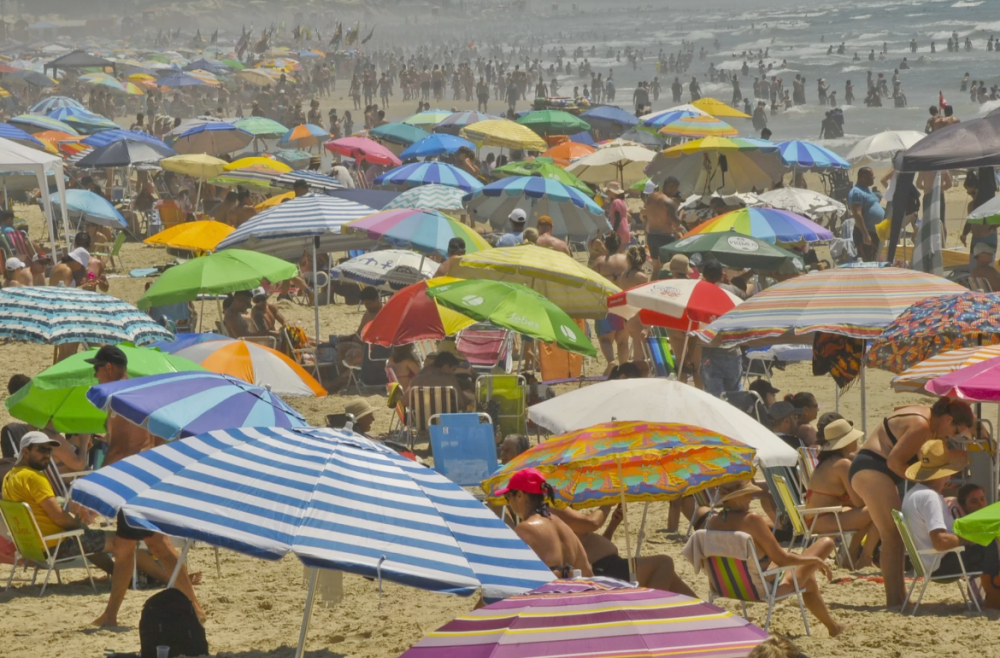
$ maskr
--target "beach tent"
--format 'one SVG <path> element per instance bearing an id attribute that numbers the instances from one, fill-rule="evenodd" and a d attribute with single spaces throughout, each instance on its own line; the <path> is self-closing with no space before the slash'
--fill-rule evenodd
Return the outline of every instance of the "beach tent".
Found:
<path id="1" fill-rule="evenodd" d="M 66 198 L 65 181 L 63 171 L 63 162 L 61 158 L 0 137 L 0 174 L 12 172 L 29 172 L 35 175 L 42 195 L 43 209 L 49 231 L 52 252 L 56 253 L 55 231 L 53 210 L 47 178 L 50 174 L 55 178 L 60 204 L 64 233 L 68 249 L 72 248 L 70 241 L 73 235 L 70 230 Z"/>
<path id="2" fill-rule="evenodd" d="M 54 77 L 58 70 L 78 69 L 87 68 L 110 68 L 116 73 L 116 63 L 109 60 L 91 55 L 81 50 L 76 50 L 67 54 L 57 58 L 49 62 L 44 65 L 44 70 L 52 69 Z"/>

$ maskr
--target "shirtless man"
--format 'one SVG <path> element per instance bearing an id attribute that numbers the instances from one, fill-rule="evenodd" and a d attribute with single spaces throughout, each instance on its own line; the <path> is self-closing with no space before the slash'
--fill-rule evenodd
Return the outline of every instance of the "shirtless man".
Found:
<path id="1" fill-rule="evenodd" d="M 655 191 L 648 195 L 642 214 L 645 224 L 646 237 L 653 273 L 659 272 L 661 265 L 659 258 L 660 248 L 679 239 L 684 233 L 679 216 L 679 203 L 678 199 L 679 179 L 669 175 L 664 181 L 660 190 Z"/>
<path id="2" fill-rule="evenodd" d="M 287 322 L 276 305 L 268 301 L 268 294 L 266 288 L 260 287 L 253 291 L 253 306 L 250 314 L 252 326 L 257 335 L 278 337 L 278 325 L 286 326 Z"/>
<path id="3" fill-rule="evenodd" d="M 457 391 L 459 407 L 464 411 L 475 406 L 475 397 L 469 386 L 462 386 L 459 378 L 462 362 L 452 353 L 448 351 L 440 351 L 430 363 L 426 364 L 422 370 L 413 377 L 410 383 L 410 388 L 417 387 L 453 387 Z"/>
<path id="4" fill-rule="evenodd" d="M 984 242 L 980 242 L 972 249 L 973 259 L 973 266 L 970 271 L 970 277 L 978 279 L 982 279 L 988 282 L 991 291 L 1000 291 L 1000 273 L 993 265 L 996 256 L 995 252 L 996 248 L 989 244 Z"/>
<path id="5" fill-rule="evenodd" d="M 32 286 L 43 286 L 47 285 L 45 273 L 48 266 L 51 262 L 51 257 L 44 253 L 36 253 L 32 258 L 30 266 L 30 270 L 32 278 Z"/>
<path id="6" fill-rule="evenodd" d="M 3 287 L 31 286 L 33 283 L 31 273 L 28 267 L 23 261 L 16 257 L 11 257 L 6 259 L 5 264 Z"/>
<path id="7" fill-rule="evenodd" d="M 135 528 L 128 525 L 122 512 L 118 513 L 114 549 L 114 568 L 111 580 L 111 593 L 105 611 L 92 624 L 96 626 L 107 627 L 118 627 L 117 614 L 128 590 L 134 570 L 137 542 L 144 541 L 149 551 L 159 560 L 166 572 L 171 573 L 177 565 L 177 553 L 166 536 Z M 110 465 L 125 458 L 155 447 L 156 439 L 145 430 L 112 412 L 107 421 L 107 435 L 108 449 L 103 466 Z M 117 346 L 103 346 L 94 356 L 86 361 L 93 365 L 95 376 L 101 384 L 127 379 L 127 355 Z M 175 585 L 191 600 L 200 621 L 205 619 L 205 614 L 199 604 L 185 566 L 181 566 Z"/>
<path id="8" fill-rule="evenodd" d="M 466 245 L 464 239 L 459 237 L 449 239 L 447 251 L 448 256 L 446 260 L 440 264 L 433 277 L 447 276 L 452 267 L 456 265 L 466 253 Z"/>
<path id="9" fill-rule="evenodd" d="M 537 221 L 537 225 L 538 237 L 536 241 L 536 245 L 558 251 L 570 256 L 572 256 L 571 252 L 567 243 L 552 234 L 553 228 L 553 223 L 551 218 L 546 215 L 541 215 Z"/>
<path id="10" fill-rule="evenodd" d="M 548 502 L 552 500 L 552 489 L 538 470 L 530 468 L 519 471 L 512 476 L 507 486 L 497 491 L 497 495 L 504 496 L 510 508 L 520 520 L 514 531 L 559 578 L 572 578 L 574 570 L 579 570 L 586 578 L 594 575 L 585 550 L 580 540 L 566 523 L 550 513 Z"/>
<path id="11" fill-rule="evenodd" d="M 225 310 L 223 316 L 223 321 L 226 332 L 231 338 L 239 338 L 253 334 L 245 314 L 250 308 L 252 304 L 252 293 L 249 291 L 239 291 L 233 294 L 232 300 L 229 305 Z"/>

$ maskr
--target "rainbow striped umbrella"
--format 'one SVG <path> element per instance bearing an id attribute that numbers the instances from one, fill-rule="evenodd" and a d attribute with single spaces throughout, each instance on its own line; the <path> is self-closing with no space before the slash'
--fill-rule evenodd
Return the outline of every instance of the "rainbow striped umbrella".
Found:
<path id="1" fill-rule="evenodd" d="M 962 348 L 939 353 L 907 369 L 892 379 L 891 385 L 896 392 L 907 392 L 929 394 L 924 387 L 931 380 L 942 377 L 955 371 L 988 360 L 1000 357 L 1000 345 L 988 345 L 990 346 Z"/>
<path id="2" fill-rule="evenodd" d="M 397 247 L 410 248 L 422 253 L 436 253 L 446 257 L 448 241 L 456 237 L 464 239 L 467 253 L 473 253 L 492 248 L 487 241 L 470 227 L 458 222 L 435 210 L 401 209 L 378 212 L 344 224 L 341 230 L 345 234 L 362 233 L 372 240 L 382 240 Z"/>
<path id="3" fill-rule="evenodd" d="M 730 347 L 758 339 L 792 339 L 796 336 L 816 332 L 825 332 L 863 339 L 875 339 L 910 306 L 926 298 L 957 294 L 967 289 L 942 277 L 913 270 L 887 267 L 883 268 L 853 268 L 818 271 L 781 282 L 755 295 L 696 334 L 708 341 L 714 340 L 724 346 Z"/>
<path id="4" fill-rule="evenodd" d="M 320 126 L 312 124 L 301 124 L 289 129 L 278 142 L 278 146 L 282 148 L 306 148 L 318 145 L 330 139 L 331 135 L 328 131 Z"/>
<path id="5" fill-rule="evenodd" d="M 56 131 L 76 136 L 80 134 L 76 129 L 66 123 L 48 116 L 40 114 L 29 113 L 16 116 L 8 120 L 8 123 L 15 125 L 30 133 L 46 131 Z"/>
<path id="6" fill-rule="evenodd" d="M 450 164 L 439 162 L 419 162 L 401 166 L 384 173 L 375 179 L 375 185 L 397 185 L 410 187 L 431 184 L 438 184 L 456 188 L 468 192 L 473 192 L 483 188 L 483 184 L 469 173 Z"/>
<path id="7" fill-rule="evenodd" d="M 808 242 L 833 239 L 833 235 L 830 231 L 804 217 L 787 211 L 768 208 L 754 208 L 746 207 L 720 215 L 701 224 L 687 233 L 684 237 L 701 234 L 733 231 L 759 239 L 772 244 L 779 242 L 789 243 L 804 240 Z"/>
<path id="8" fill-rule="evenodd" d="M 595 578 L 554 581 L 522 595 L 517 595 L 460 616 L 422 639 L 399 658 L 701 658 L 743 658 L 768 637 L 767 632 L 725 609 L 687 596 L 666 591 L 635 587 L 610 579 Z"/>
<path id="9" fill-rule="evenodd" d="M 679 118 L 663 125 L 659 129 L 660 134 L 691 138 L 708 137 L 719 137 L 736 136 L 739 131 L 728 123 L 711 116 L 688 116 Z"/>

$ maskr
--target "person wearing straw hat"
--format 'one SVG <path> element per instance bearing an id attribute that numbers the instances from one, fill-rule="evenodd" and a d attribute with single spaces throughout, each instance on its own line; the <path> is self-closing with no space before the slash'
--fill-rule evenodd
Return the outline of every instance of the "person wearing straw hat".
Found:
<path id="1" fill-rule="evenodd" d="M 357 398 L 346 404 L 343 412 L 350 415 L 353 419 L 351 429 L 356 433 L 363 435 L 367 437 L 375 420 L 375 410 L 368 401 L 362 398 Z"/>
<path id="2" fill-rule="evenodd" d="M 823 440 L 816 467 L 809 479 L 805 499 L 805 508 L 840 507 L 843 511 L 838 515 L 840 526 L 845 532 L 855 531 L 849 550 L 855 568 L 871 566 L 875 548 L 879 540 L 879 534 L 863 501 L 851 486 L 849 474 L 852 459 L 857 450 L 859 440 L 864 437 L 864 433 L 838 414 L 824 415 Z M 832 514 L 821 514 L 816 520 L 812 530 L 817 534 L 838 533 L 838 519 Z M 804 512 L 805 523 L 812 523 L 812 516 Z"/>
<path id="3" fill-rule="evenodd" d="M 629 211 L 624 199 L 625 191 L 619 181 L 611 181 L 604 187 L 604 193 L 610 202 L 604 207 L 607 218 L 612 228 L 619 237 L 620 241 L 620 251 L 630 244 L 632 239 L 629 221 Z"/>
<path id="4" fill-rule="evenodd" d="M 770 522 L 767 517 L 750 510 L 752 499 L 763 490 L 748 480 L 739 480 L 719 487 L 720 496 L 716 503 L 721 509 L 700 508 L 695 516 L 695 528 L 702 524 L 705 529 L 714 531 L 745 532 L 753 539 L 762 571 L 775 567 L 795 567 L 795 574 L 799 587 L 805 590 L 802 596 L 805 605 L 826 627 L 831 637 L 838 635 L 847 628 L 834 619 L 822 598 L 816 576 L 816 571 L 822 571 L 830 581 L 833 577 L 832 570 L 825 560 L 835 551 L 834 540 L 828 537 L 821 538 L 800 553 L 787 552 L 774 536 Z M 777 591 L 778 596 L 792 591 L 794 587 L 792 572 L 788 570 Z"/>

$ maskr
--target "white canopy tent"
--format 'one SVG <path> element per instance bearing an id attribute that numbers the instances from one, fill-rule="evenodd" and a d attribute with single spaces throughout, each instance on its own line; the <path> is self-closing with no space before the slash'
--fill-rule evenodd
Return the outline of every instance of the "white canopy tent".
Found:
<path id="1" fill-rule="evenodd" d="M 22 172 L 29 172 L 35 175 L 42 195 L 43 209 L 49 231 L 52 253 L 56 254 L 56 246 L 54 217 L 47 178 L 50 174 L 55 178 L 60 204 L 64 233 L 68 249 L 72 248 L 72 236 L 70 230 L 65 191 L 65 183 L 63 171 L 63 162 L 61 158 L 0 137 L 0 176 L 11 173 Z"/>

